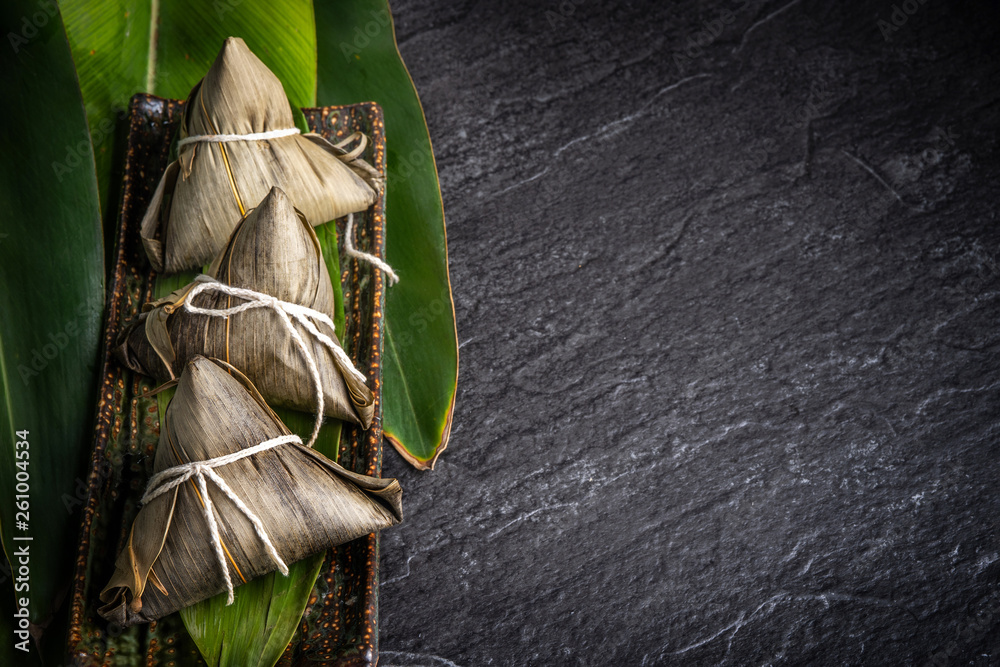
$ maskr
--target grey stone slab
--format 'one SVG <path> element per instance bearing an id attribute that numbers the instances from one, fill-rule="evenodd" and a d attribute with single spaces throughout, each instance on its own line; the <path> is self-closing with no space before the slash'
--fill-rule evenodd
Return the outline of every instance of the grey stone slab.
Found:
<path id="1" fill-rule="evenodd" d="M 406 494 L 406 523 L 383 534 L 380 665 L 925 665 L 1000 665 L 1000 418 L 1000 231 L 997 227 L 1000 21 L 984 3 L 909 0 L 894 17 L 894 3 L 759 2 L 400 2 L 394 3 L 401 50 L 422 96 L 440 168 L 462 357 L 452 443 L 432 473 L 418 473 L 387 452 L 384 473 L 401 478 Z"/>

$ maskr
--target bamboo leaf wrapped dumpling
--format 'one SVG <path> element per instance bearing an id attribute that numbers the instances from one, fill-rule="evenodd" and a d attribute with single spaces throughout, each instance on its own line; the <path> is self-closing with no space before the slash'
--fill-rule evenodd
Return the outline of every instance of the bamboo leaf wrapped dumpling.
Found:
<path id="1" fill-rule="evenodd" d="M 192 310 L 218 311 L 246 304 L 250 301 L 196 281 L 147 306 L 139 319 L 122 331 L 114 354 L 129 369 L 164 381 L 177 377 L 191 358 L 198 354 L 226 360 L 248 376 L 269 403 L 310 412 L 318 410 L 317 379 L 322 387 L 322 414 L 369 426 L 374 412 L 373 394 L 341 349 L 332 326 L 334 293 L 316 233 L 281 190 L 275 187 L 234 229 L 228 244 L 209 268 L 210 277 L 229 287 L 246 289 L 316 313 L 307 318 L 328 343 L 321 342 L 302 322 L 268 307 L 254 308 L 225 317 L 209 316 Z"/>
<path id="2" fill-rule="evenodd" d="M 280 81 L 249 49 L 241 38 L 229 37 L 203 80 L 189 94 L 180 129 L 179 158 L 171 163 L 158 186 L 141 225 L 141 238 L 154 270 L 169 273 L 200 268 L 218 254 L 241 217 L 275 185 L 284 189 L 313 226 L 368 208 L 375 201 L 383 184 L 379 174 L 353 151 L 349 153 L 316 134 L 297 134 L 289 102 Z"/>
<path id="3" fill-rule="evenodd" d="M 163 418 L 152 477 L 125 547 L 116 560 L 116 571 L 99 596 L 105 604 L 98 613 L 124 627 L 153 620 L 227 590 L 232 602 L 232 588 L 277 569 L 287 573 L 287 565 L 326 549 L 401 522 L 401 488 L 395 479 L 381 479 L 350 472 L 317 452 L 300 444 L 241 373 L 224 363 L 197 356 L 188 363 Z"/>

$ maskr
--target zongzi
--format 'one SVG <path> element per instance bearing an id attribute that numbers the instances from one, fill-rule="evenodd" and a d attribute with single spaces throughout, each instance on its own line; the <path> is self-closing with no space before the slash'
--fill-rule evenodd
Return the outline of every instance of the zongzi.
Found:
<path id="1" fill-rule="evenodd" d="M 200 268 L 219 253 L 237 222 L 253 204 L 263 198 L 274 184 L 284 189 L 313 226 L 368 208 L 376 200 L 384 182 L 378 172 L 360 158 L 366 139 L 350 152 L 314 133 L 300 134 L 280 80 L 251 52 L 241 38 L 229 37 L 204 79 L 191 90 L 181 123 L 178 159 L 169 165 L 158 186 L 141 225 L 141 238 L 154 270 L 167 273 Z"/>
<path id="2" fill-rule="evenodd" d="M 124 627 L 153 620 L 227 590 L 232 603 L 233 588 L 274 570 L 287 571 L 287 565 L 310 555 L 395 524 L 402 519 L 401 488 L 395 479 L 381 479 L 353 473 L 302 444 L 270 409 L 249 380 L 227 363 L 196 356 L 187 364 L 161 423 L 161 441 L 157 450 L 151 479 L 125 545 L 116 562 L 116 571 L 100 596 L 105 605 L 98 610 L 102 616 Z"/>
<path id="3" fill-rule="evenodd" d="M 373 394 L 338 343 L 333 327 L 334 293 L 316 233 L 281 190 L 275 187 L 234 229 L 228 244 L 211 265 L 208 275 L 145 307 L 146 311 L 120 335 L 115 354 L 130 369 L 165 381 L 176 377 L 194 355 L 201 354 L 226 360 L 248 376 L 270 403 L 369 425 L 374 411 Z"/>

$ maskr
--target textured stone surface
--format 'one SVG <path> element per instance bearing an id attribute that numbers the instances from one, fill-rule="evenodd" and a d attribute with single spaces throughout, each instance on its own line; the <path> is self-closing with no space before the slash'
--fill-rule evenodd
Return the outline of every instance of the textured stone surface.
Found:
<path id="1" fill-rule="evenodd" d="M 877 21 L 893 19 L 893 3 L 735 0 L 728 3 L 462 2 L 395 2 L 400 47 L 423 98 L 440 168 L 462 359 L 452 443 L 433 473 L 417 473 L 388 451 L 384 474 L 400 477 L 406 491 L 406 523 L 382 536 L 381 666 L 753 664 L 1000 664 L 1000 327 L 1000 230 L 997 226 L 1000 20 L 984 3 L 910 0 L 887 41 Z"/>

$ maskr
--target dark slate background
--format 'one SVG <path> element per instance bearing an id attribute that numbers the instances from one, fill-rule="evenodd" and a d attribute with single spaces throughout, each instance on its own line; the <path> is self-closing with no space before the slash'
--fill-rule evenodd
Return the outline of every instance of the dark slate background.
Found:
<path id="1" fill-rule="evenodd" d="M 473 2 L 398 0 L 394 4 L 400 48 L 422 96 L 440 168 L 461 352 L 459 391 L 450 446 L 433 473 L 417 473 L 388 451 L 384 472 L 404 483 L 407 521 L 382 535 L 381 667 L 508 665 L 1000 664 L 999 418 L 1000 231 L 997 227 L 1000 16 L 988 3 L 908 0 L 904 3 L 743 0 L 669 3 L 594 0 Z"/>

